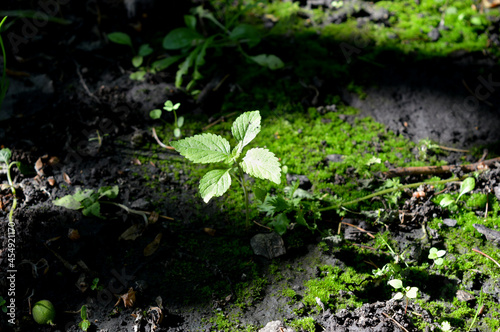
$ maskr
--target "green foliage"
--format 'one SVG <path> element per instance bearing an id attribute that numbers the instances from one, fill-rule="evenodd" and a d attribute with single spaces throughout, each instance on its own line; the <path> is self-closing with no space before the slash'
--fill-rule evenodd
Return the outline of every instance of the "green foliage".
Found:
<path id="1" fill-rule="evenodd" d="M 298 330 L 310 332 L 312 332 L 316 331 L 315 322 L 314 318 L 312 317 L 305 317 L 303 318 L 297 319 L 291 322 L 290 326 Z"/>
<path id="2" fill-rule="evenodd" d="M 398 291 L 392 299 L 397 300 L 401 299 L 406 296 L 407 298 L 411 299 L 415 299 L 418 295 L 418 288 L 416 287 L 404 287 L 403 284 L 402 280 L 398 279 L 393 279 L 389 281 L 388 280 L 388 284 Z"/>
<path id="3" fill-rule="evenodd" d="M 439 203 L 441 207 L 447 207 L 454 204 L 456 205 L 461 196 L 473 190 L 475 186 L 475 180 L 473 177 L 469 177 L 464 180 L 461 185 L 458 197 L 454 200 L 451 197 L 447 196 L 442 199 Z"/>
<path id="4" fill-rule="evenodd" d="M 144 63 L 144 58 L 152 54 L 153 50 L 149 44 L 142 44 L 136 54 L 131 38 L 128 34 L 121 32 L 115 32 L 107 34 L 108 39 L 112 42 L 117 44 L 129 46 L 134 54 L 131 60 L 133 66 L 139 70 L 130 75 L 130 79 L 142 81 L 148 71 L 156 72 L 156 67 L 154 62 L 150 69 L 140 66 Z"/>
<path id="5" fill-rule="evenodd" d="M 2 311 L 2 312 L 7 313 L 7 309 L 8 310 L 6 305 L 6 301 L 1 295 L 0 297 L 0 307 Z"/>
<path id="6" fill-rule="evenodd" d="M 192 74 L 191 81 L 187 85 L 188 90 L 193 86 L 195 82 L 203 77 L 199 70 L 204 65 L 206 61 L 207 50 L 211 48 L 219 49 L 221 48 L 236 47 L 238 52 L 251 61 L 272 70 L 281 68 L 285 65 L 276 55 L 262 54 L 255 56 L 247 55 L 242 46 L 245 45 L 249 48 L 254 47 L 261 42 L 262 37 L 260 31 L 252 25 L 246 24 L 237 24 L 236 19 L 246 9 L 241 9 L 238 14 L 230 20 L 224 21 L 225 25 L 215 18 L 214 14 L 200 5 L 192 10 L 193 15 L 188 15 L 184 16 L 186 27 L 177 28 L 171 31 L 164 37 L 162 45 L 167 50 L 180 50 L 181 54 L 172 59 L 173 63 L 183 59 L 176 74 L 176 86 L 179 87 L 183 84 L 183 76 L 189 73 L 192 67 Z M 219 31 L 206 37 L 201 33 L 197 31 L 197 20 L 211 22 Z"/>
<path id="7" fill-rule="evenodd" d="M 174 136 L 177 138 L 181 137 L 181 132 L 180 128 L 184 125 L 184 118 L 183 116 L 177 117 L 176 110 L 180 107 L 180 103 L 173 104 L 172 100 L 167 100 L 164 104 L 164 105 L 163 109 L 167 111 L 168 112 L 173 112 L 174 116 Z M 153 119 L 161 119 L 162 112 L 163 111 L 159 109 L 155 109 L 150 112 L 150 117 Z"/>
<path id="8" fill-rule="evenodd" d="M 92 291 L 93 290 L 97 290 L 99 291 L 103 289 L 103 286 L 98 284 L 100 279 L 98 278 L 94 278 L 92 283 L 90 287 Z"/>
<path id="9" fill-rule="evenodd" d="M 6 94 L 9 87 L 9 81 L 6 74 L 7 69 L 6 64 L 6 54 L 4 45 L 2 37 L 1 38 L 2 27 L 7 18 L 7 16 L 5 16 L 0 23 L 0 48 L 2 52 L 3 58 L 3 68 L 2 77 L 0 83 L 0 109 Z"/>
<path id="10" fill-rule="evenodd" d="M 10 163 L 10 159 L 12 155 L 11 149 L 6 148 L 0 149 L 0 166 L 3 168 L 7 168 L 6 172 L 7 176 L 8 184 L 2 184 L 2 189 L 10 188 L 13 196 L 13 202 L 9 214 L 9 223 L 13 222 L 13 214 L 17 206 L 17 202 L 16 189 L 12 180 L 11 173 L 11 167 L 16 166 L 19 170 L 21 165 L 20 162 L 15 161 Z"/>
<path id="11" fill-rule="evenodd" d="M 200 181 L 199 187 L 202 198 L 206 203 L 213 197 L 222 196 L 229 188 L 231 184 L 231 176 L 237 175 L 237 179 L 242 186 L 245 196 L 247 223 L 249 214 L 248 207 L 248 187 L 243 176 L 243 172 L 257 178 L 271 181 L 277 184 L 280 183 L 281 170 L 279 162 L 273 153 L 263 148 L 254 148 L 247 151 L 246 155 L 242 155 L 243 148 L 251 142 L 260 131 L 261 116 L 259 111 L 242 113 L 233 123 L 231 131 L 238 144 L 231 150 L 229 142 L 221 136 L 208 133 L 197 135 L 170 143 L 179 153 L 194 163 L 213 163 L 224 162 L 223 168 L 210 171 L 204 175 Z"/>
<path id="12" fill-rule="evenodd" d="M 81 307 L 80 314 L 82 320 L 79 324 L 79 326 L 83 331 L 87 331 L 91 324 L 88 319 L 87 316 L 87 307 L 84 305 Z"/>
<path id="13" fill-rule="evenodd" d="M 434 260 L 434 264 L 438 265 L 442 265 L 444 261 L 442 257 L 446 254 L 446 251 L 444 250 L 439 250 L 436 248 L 432 247 L 430 250 L 428 257 L 430 259 Z"/>
<path id="14" fill-rule="evenodd" d="M 99 218 L 104 219 L 100 212 L 100 199 L 105 198 L 113 199 L 118 196 L 119 188 L 116 184 L 115 186 L 107 186 L 99 188 L 97 192 L 91 189 L 84 189 L 86 190 L 77 189 L 73 195 L 69 195 L 53 200 L 53 204 L 57 206 L 61 206 L 71 210 L 78 210 L 82 209 L 82 213 L 86 216 L 93 215 Z"/>

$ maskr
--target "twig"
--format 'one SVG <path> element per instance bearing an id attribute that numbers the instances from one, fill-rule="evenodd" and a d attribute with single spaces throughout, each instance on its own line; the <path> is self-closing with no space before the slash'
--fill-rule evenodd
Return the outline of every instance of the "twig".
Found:
<path id="1" fill-rule="evenodd" d="M 410 332 L 406 329 L 399 323 L 394 319 L 385 313 L 383 311 L 382 314 L 391 320 L 399 327 L 403 330 L 407 332 Z"/>
<path id="2" fill-rule="evenodd" d="M 201 129 L 204 131 L 210 128 L 220 122 L 226 121 L 225 120 L 225 119 L 234 115 L 238 113 L 237 112 L 233 112 L 229 114 L 228 115 L 222 116 L 220 118 L 206 126 Z"/>
<path id="3" fill-rule="evenodd" d="M 490 166 L 496 162 L 500 162 L 500 157 L 487 160 L 468 165 L 455 165 L 435 166 L 413 167 L 400 167 L 381 173 L 387 177 L 394 177 L 399 176 L 414 175 L 418 174 L 423 175 L 429 175 L 446 173 L 450 173 L 456 170 L 460 170 L 468 172 L 476 171 L 479 165 L 483 165 Z"/>
<path id="4" fill-rule="evenodd" d="M 273 230 L 272 229 L 257 222 L 253 220 L 252 219 L 253 222 L 259 226 L 260 226 L 269 230 Z"/>
<path id="5" fill-rule="evenodd" d="M 364 230 L 364 229 L 349 223 L 343 222 L 340 223 L 346 225 L 347 225 L 355 228 L 363 232 L 367 233 L 367 235 L 373 238 L 375 238 L 374 234 L 373 236 L 369 231 Z"/>
<path id="6" fill-rule="evenodd" d="M 492 261 L 499 267 L 500 267 L 500 263 L 499 263 L 494 259 L 490 256 L 486 254 L 475 248 L 472 249 L 472 250 L 486 257 Z"/>
<path id="7" fill-rule="evenodd" d="M 471 151 L 468 150 L 460 149 L 448 147 L 443 146 L 439 145 L 438 146 L 439 148 L 443 150 L 455 152 L 467 153 Z"/>
<path id="8" fill-rule="evenodd" d="M 101 102 L 90 90 L 86 84 L 82 75 L 80 71 L 80 67 L 78 63 L 75 60 L 75 64 L 77 68 L 77 70 L 76 71 L 79 77 L 81 83 L 84 89 L 90 97 L 94 99 L 97 103 L 101 104 Z"/>
<path id="9" fill-rule="evenodd" d="M 487 105 L 491 107 L 493 106 L 493 104 L 487 101 L 476 97 L 476 95 L 468 86 L 464 79 L 463 78 L 462 82 L 464 86 L 473 97 L 479 101 L 481 101 L 485 103 Z"/>
<path id="10" fill-rule="evenodd" d="M 168 146 L 161 142 L 158 137 L 156 133 L 155 128 L 152 128 L 152 133 L 153 133 L 152 135 L 160 146 L 167 149 L 174 150 L 176 149 L 171 146 Z"/>

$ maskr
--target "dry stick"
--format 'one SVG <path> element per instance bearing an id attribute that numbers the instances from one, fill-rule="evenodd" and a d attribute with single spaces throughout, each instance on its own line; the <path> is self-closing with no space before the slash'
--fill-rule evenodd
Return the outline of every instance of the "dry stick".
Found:
<path id="1" fill-rule="evenodd" d="M 460 149 L 448 147 L 443 146 L 439 145 L 438 146 L 439 148 L 443 150 L 455 152 L 467 153 L 471 152 L 468 150 Z"/>
<path id="2" fill-rule="evenodd" d="M 499 263 L 494 259 L 490 256 L 486 254 L 475 248 L 472 249 L 472 250 L 486 257 L 492 261 L 499 267 L 500 267 L 500 263 Z"/>
<path id="3" fill-rule="evenodd" d="M 408 175 L 413 175 L 417 174 L 422 175 L 429 175 L 446 173 L 450 173 L 456 170 L 460 170 L 470 172 L 477 170 L 478 166 L 483 165 L 489 166 L 496 162 L 500 162 L 500 157 L 495 158 L 483 161 L 468 165 L 456 165 L 434 166 L 412 167 L 399 167 L 382 173 L 382 175 L 389 177 L 403 176 Z"/>
<path id="4" fill-rule="evenodd" d="M 344 224 L 355 228 L 363 232 L 367 233 L 367 235 L 373 238 L 375 238 L 374 234 L 373 236 L 369 231 L 364 230 L 364 229 L 349 223 L 343 222 L 340 223 L 343 224 Z"/>
<path id="5" fill-rule="evenodd" d="M 152 128 L 153 136 L 157 142 L 160 146 L 167 149 L 174 150 L 174 148 L 170 146 L 168 146 L 161 142 L 158 137 L 156 133 L 155 128 Z"/>
<path id="6" fill-rule="evenodd" d="M 406 329 L 399 323 L 394 319 L 385 313 L 383 311 L 382 314 L 391 320 L 399 327 L 405 331 L 408 332 L 410 332 Z"/>

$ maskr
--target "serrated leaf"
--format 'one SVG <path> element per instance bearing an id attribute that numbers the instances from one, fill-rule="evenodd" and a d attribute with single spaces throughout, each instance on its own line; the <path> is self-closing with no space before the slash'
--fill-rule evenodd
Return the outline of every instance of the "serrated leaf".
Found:
<path id="1" fill-rule="evenodd" d="M 113 199 L 117 197 L 119 192 L 119 186 L 117 185 L 113 186 L 108 186 L 100 187 L 98 191 L 99 196 L 102 197 L 107 197 L 111 199 Z"/>
<path id="2" fill-rule="evenodd" d="M 263 179 L 267 179 L 277 184 L 281 183 L 281 168 L 278 160 L 273 153 L 266 149 L 260 148 L 253 148 L 247 152 L 241 163 L 242 170 L 251 176 Z"/>
<path id="3" fill-rule="evenodd" d="M 159 109 L 151 110 L 149 114 L 152 119 L 159 119 L 161 117 L 162 113 L 163 112 Z"/>
<path id="4" fill-rule="evenodd" d="M 406 293 L 406 295 L 408 298 L 415 299 L 417 297 L 418 289 L 417 287 L 411 287 Z"/>
<path id="5" fill-rule="evenodd" d="M 179 153 L 195 163 L 212 163 L 224 161 L 230 156 L 230 146 L 228 141 L 220 136 L 208 133 L 197 135 L 177 141 L 170 142 L 170 145 L 176 149 Z"/>
<path id="6" fill-rule="evenodd" d="M 2 148 L 4 149 L 0 150 L 0 162 L 2 162 L 6 164 L 8 164 L 12 154 L 10 149 L 6 148 Z"/>
<path id="7" fill-rule="evenodd" d="M 202 199 L 207 203 L 213 197 L 218 197 L 222 195 L 227 191 L 231 184 L 231 178 L 229 173 L 230 169 L 218 169 L 206 173 L 200 181 L 199 188 Z"/>
<path id="8" fill-rule="evenodd" d="M 388 284 L 392 286 L 392 287 L 396 289 L 403 288 L 403 284 L 401 280 L 397 279 L 393 279 L 393 280 L 388 281 Z"/>
<path id="9" fill-rule="evenodd" d="M 241 153 L 242 149 L 254 139 L 261 129 L 261 117 L 259 111 L 253 111 L 251 112 L 246 112 L 242 114 L 236 119 L 231 128 L 233 136 L 237 140 L 242 143 L 238 145 L 239 149 L 238 152 Z"/>
<path id="10" fill-rule="evenodd" d="M 119 32 L 114 32 L 107 35 L 108 39 L 113 42 L 118 44 L 127 45 L 133 48 L 132 43 L 130 36 L 125 33 Z"/>
<path id="11" fill-rule="evenodd" d="M 458 198 L 459 200 L 461 196 L 473 190 L 475 186 L 475 180 L 473 177 L 469 177 L 462 182 L 460 190 L 460 193 L 457 199 L 458 202 Z"/>
<path id="12" fill-rule="evenodd" d="M 99 202 L 94 202 L 94 203 L 87 207 L 86 207 L 82 210 L 82 214 L 85 216 L 93 215 L 99 218 L 105 219 L 104 218 L 100 213 L 100 206 Z"/>
<path id="13" fill-rule="evenodd" d="M 403 298 L 404 297 L 403 293 L 399 292 L 398 293 L 397 292 L 393 298 L 393 300 L 398 300 Z"/>
<path id="14" fill-rule="evenodd" d="M 72 195 L 67 195 L 65 196 L 54 200 L 53 203 L 54 205 L 64 207 L 71 210 L 77 210 L 81 208 L 82 208 L 82 206 L 80 202 L 75 199 Z"/>

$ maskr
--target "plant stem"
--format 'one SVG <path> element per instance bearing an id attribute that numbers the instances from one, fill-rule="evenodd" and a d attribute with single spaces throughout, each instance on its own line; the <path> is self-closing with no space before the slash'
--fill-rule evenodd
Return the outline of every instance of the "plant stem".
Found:
<path id="1" fill-rule="evenodd" d="M 429 182 L 422 182 L 405 185 L 395 188 L 388 189 L 384 190 L 356 199 L 346 202 L 335 205 L 330 205 L 332 206 L 322 208 L 317 211 L 321 212 L 351 205 L 355 204 L 364 200 L 383 195 L 388 194 L 393 192 L 410 188 L 413 188 L 428 184 L 432 185 L 441 184 L 458 181 L 461 179 L 455 177 L 451 179 Z"/>
<path id="2" fill-rule="evenodd" d="M 250 223 L 249 222 L 249 199 L 248 190 L 245 184 L 244 177 L 244 173 L 240 165 L 238 165 L 238 168 L 240 180 L 239 181 L 241 185 L 245 196 L 245 201 L 246 219 L 246 227 L 249 227 Z"/>
<path id="3" fill-rule="evenodd" d="M 3 70 L 1 83 L 0 90 L 0 107 L 2 103 L 8 88 L 8 84 L 6 74 L 6 54 L 4 44 L 1 35 L 0 36 L 0 47 L 2 51 L 3 59 Z M 0 23 L 0 34 L 2 26 L 7 18 L 7 16 L 5 16 Z"/>
<path id="4" fill-rule="evenodd" d="M 10 188 L 13 195 L 13 201 L 12 206 L 9 213 L 9 223 L 12 223 L 13 219 L 13 214 L 17 206 L 17 202 L 16 191 L 12 181 L 10 171 L 12 166 L 17 165 L 17 162 L 11 162 L 8 166 L 7 173 L 7 177 Z"/>

